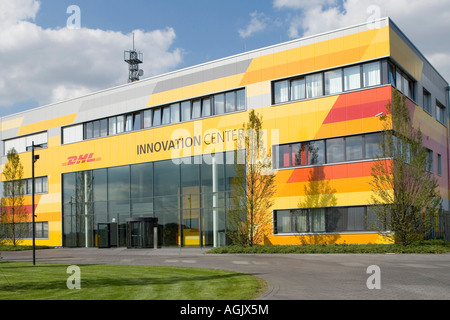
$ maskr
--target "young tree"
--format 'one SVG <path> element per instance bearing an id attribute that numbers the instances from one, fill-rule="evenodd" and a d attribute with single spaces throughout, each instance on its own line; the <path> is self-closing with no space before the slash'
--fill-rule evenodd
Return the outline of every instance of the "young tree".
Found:
<path id="1" fill-rule="evenodd" d="M 253 109 L 249 114 L 249 122 L 243 125 L 243 133 L 238 140 L 236 155 L 235 176 L 232 180 L 232 192 L 231 197 L 232 207 L 229 211 L 228 216 L 228 235 L 234 244 L 250 246 L 263 242 L 264 238 L 271 224 L 272 218 L 270 209 L 274 203 L 274 195 L 276 191 L 275 180 L 275 176 L 271 169 L 271 158 L 265 147 L 265 135 L 262 129 L 262 116 L 257 115 Z M 240 152 L 245 150 L 245 160 Z"/>
<path id="2" fill-rule="evenodd" d="M 371 223 L 372 227 L 396 242 L 405 246 L 421 239 L 430 232 L 434 220 L 438 211 L 441 200 L 437 187 L 437 181 L 428 168 L 428 153 L 422 142 L 422 135 L 420 130 L 413 127 L 405 96 L 394 90 L 392 100 L 386 107 L 387 115 L 382 116 L 383 126 L 382 140 L 379 145 L 380 154 L 372 169 L 372 178 L 371 185 L 373 189 L 372 201 L 375 219 L 375 223 Z"/>
<path id="3" fill-rule="evenodd" d="M 24 202 L 23 166 L 20 161 L 20 158 L 15 149 L 13 148 L 7 152 L 7 162 L 3 170 L 4 181 L 3 184 L 3 197 L 1 201 L 0 223 L 5 241 L 10 243 L 15 246 L 20 244 L 28 233 L 29 229 L 27 222 L 29 217 Z"/>

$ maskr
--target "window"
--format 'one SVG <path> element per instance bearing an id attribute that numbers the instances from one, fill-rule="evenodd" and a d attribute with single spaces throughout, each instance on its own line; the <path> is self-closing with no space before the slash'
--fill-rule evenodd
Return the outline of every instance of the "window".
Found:
<path id="1" fill-rule="evenodd" d="M 185 101 L 181 103 L 181 111 L 182 121 L 187 121 L 191 120 L 191 105 L 190 101 Z"/>
<path id="2" fill-rule="evenodd" d="M 379 143 L 381 139 L 381 134 L 379 133 L 374 133 L 372 134 L 368 134 L 364 136 L 364 140 L 365 146 L 364 151 L 365 149 L 365 159 L 374 159 L 381 156 L 380 154 L 380 150 Z"/>
<path id="3" fill-rule="evenodd" d="M 225 95 L 223 94 L 216 94 L 214 97 L 214 114 L 217 115 L 225 113 Z"/>
<path id="4" fill-rule="evenodd" d="M 232 112 L 236 110 L 236 95 L 234 91 L 230 92 L 227 92 L 225 95 L 225 111 L 228 112 Z"/>
<path id="5" fill-rule="evenodd" d="M 380 156 L 379 142 L 382 137 L 381 133 L 370 133 L 372 134 L 356 135 L 352 136 L 304 142 L 299 142 L 275 146 L 273 148 L 274 160 L 273 168 L 283 168 L 314 165 L 329 163 L 337 163 L 347 161 L 354 161 L 375 159 Z"/>
<path id="6" fill-rule="evenodd" d="M 125 130 L 126 132 L 134 130 L 133 129 L 133 114 L 129 114 L 125 116 Z"/>
<path id="7" fill-rule="evenodd" d="M 77 125 L 63 128 L 62 131 L 63 140 L 63 144 L 66 144 L 81 141 L 83 140 L 83 126 L 84 125 L 81 124 Z"/>
<path id="8" fill-rule="evenodd" d="M 108 120 L 108 127 L 109 135 L 112 135 L 117 134 L 117 117 L 110 117 Z"/>
<path id="9" fill-rule="evenodd" d="M 157 126 L 161 125 L 161 108 L 154 108 L 153 111 L 153 126 Z"/>
<path id="10" fill-rule="evenodd" d="M 349 161 L 355 160 L 359 160 L 363 159 L 363 138 L 362 134 L 357 136 L 347 137 L 345 138 L 346 160 Z"/>
<path id="11" fill-rule="evenodd" d="M 326 95 L 330 95 L 342 92 L 342 69 L 337 69 L 339 70 L 328 71 L 330 72 L 325 72 L 325 93 Z"/>
<path id="12" fill-rule="evenodd" d="M 118 135 L 119 133 L 123 133 L 125 130 L 125 116 L 123 115 L 119 116 L 117 116 L 117 131 Z"/>
<path id="13" fill-rule="evenodd" d="M 180 105 L 179 103 L 175 103 L 170 106 L 170 111 L 171 123 L 176 123 L 180 122 Z"/>
<path id="14" fill-rule="evenodd" d="M 445 116 L 445 106 L 437 100 L 436 101 L 436 119 L 443 124 L 446 125 Z"/>
<path id="15" fill-rule="evenodd" d="M 306 98 L 311 98 L 318 97 L 323 95 L 322 77 L 322 73 L 318 73 L 320 74 L 316 74 L 310 75 L 305 77 L 306 87 Z"/>
<path id="16" fill-rule="evenodd" d="M 424 87 L 423 92 L 423 109 L 430 114 L 432 114 L 431 101 L 431 95 Z"/>
<path id="17" fill-rule="evenodd" d="M 401 92 L 411 99 L 414 100 L 414 83 L 406 74 L 393 64 L 389 63 L 389 79 L 390 83 L 394 86 Z"/>
<path id="18" fill-rule="evenodd" d="M 335 207 L 311 208 L 284 210 L 274 210 L 274 234 L 307 233 L 330 233 L 351 232 L 372 231 L 372 223 L 378 224 L 373 212 L 369 206 L 358 206 L 354 207 Z"/>
<path id="19" fill-rule="evenodd" d="M 40 239 L 48 239 L 48 221 L 35 221 L 34 224 L 35 238 Z M 22 229 L 25 232 L 21 237 L 27 239 L 33 237 L 33 227 L 31 222 L 21 222 L 20 225 L 24 225 L 26 227 Z M 10 232 L 7 228 L 3 231 L 7 233 Z M 8 237 L 12 237 L 12 235 L 8 235 Z"/>
<path id="20" fill-rule="evenodd" d="M 437 154 L 437 163 L 438 169 L 437 167 L 438 172 L 437 172 L 439 176 L 442 176 L 442 159 L 441 154 Z"/>
<path id="21" fill-rule="evenodd" d="M 431 173 L 435 172 L 434 171 L 433 155 L 433 151 L 429 149 L 427 149 L 426 164 L 426 170 Z"/>
<path id="22" fill-rule="evenodd" d="M 152 110 L 150 109 L 143 111 L 143 124 L 144 128 L 150 128 L 152 123 Z"/>
<path id="23" fill-rule="evenodd" d="M 200 118 L 201 116 L 201 101 L 200 99 L 198 100 L 194 100 L 192 103 L 192 117 L 193 119 Z"/>
<path id="24" fill-rule="evenodd" d="M 333 138 L 335 139 L 330 139 L 326 140 L 326 151 L 327 157 L 326 159 L 327 163 L 332 163 L 341 162 L 345 161 L 344 142 L 344 138 Z"/>
<path id="25" fill-rule="evenodd" d="M 305 99 L 306 97 L 306 88 L 305 79 L 303 78 L 299 79 L 296 79 L 291 81 L 291 95 L 290 99 L 293 100 Z"/>
<path id="26" fill-rule="evenodd" d="M 209 98 L 203 98 L 202 101 L 202 117 L 206 117 L 211 115 L 211 99 Z"/>
<path id="27" fill-rule="evenodd" d="M 346 91 L 350 90 L 359 89 L 361 86 L 360 66 L 359 65 L 351 67 L 345 68 L 344 69 L 344 90 Z"/>
<path id="28" fill-rule="evenodd" d="M 240 111 L 246 109 L 246 101 L 245 90 L 243 89 L 236 91 L 236 109 Z"/>
<path id="29" fill-rule="evenodd" d="M 139 112 L 138 112 L 133 115 L 133 130 L 138 130 L 142 129 L 141 117 L 141 113 Z"/>
<path id="30" fill-rule="evenodd" d="M 162 112 L 162 124 L 169 124 L 171 119 L 170 112 L 170 106 L 165 106 L 167 107 L 163 107 Z"/>
<path id="31" fill-rule="evenodd" d="M 32 144 L 34 141 L 34 145 L 39 145 L 46 149 L 47 146 L 47 132 L 39 133 L 7 140 L 4 141 L 4 150 L 5 156 L 11 148 L 15 148 L 16 152 L 20 153 L 32 150 L 31 149 Z"/>
<path id="32" fill-rule="evenodd" d="M 278 168 L 290 167 L 294 163 L 296 163 L 291 160 L 296 158 L 296 154 L 291 152 L 293 151 L 292 150 L 291 145 L 281 145 L 283 146 L 279 146 L 278 159 Z"/>
<path id="33" fill-rule="evenodd" d="M 93 122 L 89 122 L 85 124 L 85 137 L 86 139 L 90 139 L 93 138 Z"/>
<path id="34" fill-rule="evenodd" d="M 377 61 L 371 63 L 363 64 L 363 85 L 364 87 L 368 87 L 372 86 L 379 85 L 381 84 L 380 67 L 380 63 L 381 62 Z"/>
<path id="35" fill-rule="evenodd" d="M 288 80 L 283 80 L 285 81 L 279 81 L 274 83 L 274 102 L 275 104 L 280 103 L 287 102 L 289 97 L 288 95 L 289 93 L 289 84 Z"/>

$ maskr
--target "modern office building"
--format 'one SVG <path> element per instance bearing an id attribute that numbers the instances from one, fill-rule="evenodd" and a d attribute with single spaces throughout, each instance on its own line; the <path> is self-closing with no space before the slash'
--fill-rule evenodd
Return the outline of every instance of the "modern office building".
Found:
<path id="1" fill-rule="evenodd" d="M 368 228 L 364 222 L 369 216 L 371 168 L 375 160 L 382 123 L 379 118 L 396 89 L 406 96 L 414 123 L 421 128 L 430 156 L 430 169 L 438 180 L 443 201 L 442 210 L 449 211 L 448 83 L 388 17 L 379 20 L 284 43 L 127 84 L 74 99 L 7 116 L 1 119 L 1 141 L 2 165 L 6 164 L 6 153 L 14 146 L 25 168 L 26 204 L 31 213 L 31 146 L 34 141 L 39 159 L 35 162 L 36 192 L 36 244 L 71 247 L 121 246 L 140 247 L 166 246 L 220 246 L 226 244 L 227 217 L 232 191 L 231 179 L 234 175 L 236 139 L 251 109 L 263 115 L 263 127 L 267 133 L 268 150 L 272 150 L 272 167 L 276 174 L 277 190 L 270 229 L 263 244 L 298 244 L 301 240 L 337 243 L 371 243 L 383 241 L 378 233 Z M 321 204 L 307 207 L 310 195 L 323 197 Z"/>

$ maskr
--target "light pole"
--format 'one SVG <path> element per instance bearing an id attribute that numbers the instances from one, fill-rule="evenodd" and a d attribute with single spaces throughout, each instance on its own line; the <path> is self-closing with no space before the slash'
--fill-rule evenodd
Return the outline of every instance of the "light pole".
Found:
<path id="1" fill-rule="evenodd" d="M 39 159 L 39 155 L 35 155 L 34 153 L 35 147 L 41 147 L 41 145 L 39 145 L 35 146 L 34 141 L 32 141 L 31 152 L 32 150 L 32 243 L 33 261 L 33 265 L 35 265 L 35 180 L 34 167 L 34 163 Z"/>

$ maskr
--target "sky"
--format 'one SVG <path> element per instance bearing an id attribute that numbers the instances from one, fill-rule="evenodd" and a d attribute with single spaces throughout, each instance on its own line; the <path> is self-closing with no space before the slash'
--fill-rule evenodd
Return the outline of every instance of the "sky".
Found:
<path id="1" fill-rule="evenodd" d="M 232 0 L 126 0 L 0 0 L 0 117 L 124 84 L 128 81 L 128 68 L 124 60 L 124 51 L 132 49 L 134 32 L 136 50 L 143 53 L 143 79 L 153 76 L 306 36 L 317 34 L 389 16 L 441 74 L 446 80 L 450 82 L 450 6 L 448 0 Z"/>

